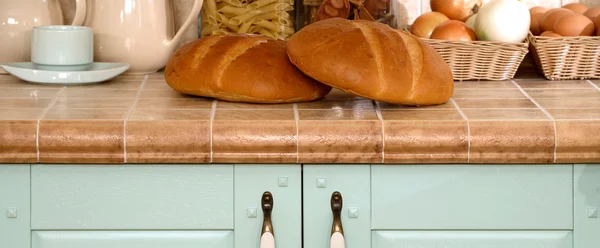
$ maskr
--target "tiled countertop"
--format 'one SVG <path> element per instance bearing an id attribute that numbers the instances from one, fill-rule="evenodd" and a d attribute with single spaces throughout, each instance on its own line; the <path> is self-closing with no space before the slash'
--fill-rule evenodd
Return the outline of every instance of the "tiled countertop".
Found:
<path id="1" fill-rule="evenodd" d="M 520 74 L 515 80 L 495 82 L 479 81 L 457 82 L 453 99 L 445 105 L 419 108 L 393 106 L 357 97 L 335 90 L 323 100 L 307 103 L 276 105 L 254 105 L 224 102 L 180 95 L 168 87 L 160 73 L 146 76 L 122 76 L 109 82 L 87 86 L 48 86 L 26 83 L 7 75 L 0 75 L 0 163 L 565 163 L 600 162 L 600 80 L 548 81 L 535 74 Z"/>

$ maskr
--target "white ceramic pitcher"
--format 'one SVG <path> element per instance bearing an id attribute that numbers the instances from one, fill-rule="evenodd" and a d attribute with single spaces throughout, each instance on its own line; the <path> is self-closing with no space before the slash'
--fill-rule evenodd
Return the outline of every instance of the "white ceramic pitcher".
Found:
<path id="1" fill-rule="evenodd" d="M 31 32 L 33 27 L 45 25 L 64 25 L 63 20 L 63 14 L 58 0 L 0 0 L 0 63 L 22 62 L 29 61 L 31 52 Z M 82 25 L 86 9 L 86 4 L 85 0 L 76 0 L 76 13 L 72 25 Z M 0 74 L 7 74 L 4 70 L 0 69 Z"/>
<path id="2" fill-rule="evenodd" d="M 195 0 L 191 12 L 178 32 L 174 31 L 175 27 L 174 23 L 173 6 L 171 0 L 87 0 L 87 12 L 84 26 L 91 27 L 94 31 L 94 53 L 96 62 L 122 62 L 129 63 L 131 67 L 126 74 L 146 74 L 155 72 L 163 68 L 177 48 L 185 30 L 189 28 L 193 21 L 196 21 L 204 0 Z"/>

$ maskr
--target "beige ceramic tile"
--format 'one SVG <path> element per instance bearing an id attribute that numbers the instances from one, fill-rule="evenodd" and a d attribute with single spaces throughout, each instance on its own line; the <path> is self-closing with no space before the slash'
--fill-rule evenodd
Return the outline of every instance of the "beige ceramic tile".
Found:
<path id="1" fill-rule="evenodd" d="M 310 109 L 317 110 L 315 109 L 324 110 L 338 110 L 342 109 L 353 110 L 373 110 L 375 109 L 373 101 L 365 99 L 349 99 L 345 100 L 323 100 L 310 102 L 298 103 L 297 105 L 300 110 L 306 109 Z"/>
<path id="2" fill-rule="evenodd" d="M 57 108 L 51 107 L 43 118 L 45 120 L 124 120 L 125 117 L 128 111 L 129 110 L 124 108 L 118 109 L 73 109 Z"/>
<path id="3" fill-rule="evenodd" d="M 59 89 L 65 87 L 61 85 L 45 84 L 32 83 L 28 82 L 27 82 L 11 76 L 6 76 L 0 75 L 0 89 Z"/>
<path id="4" fill-rule="evenodd" d="M 291 108 L 290 110 L 218 110 L 216 111 L 214 119 L 217 120 L 236 121 L 240 120 L 247 121 L 278 120 L 295 120 L 294 112 Z"/>
<path id="5" fill-rule="evenodd" d="M 324 121 L 329 120 L 378 120 L 377 113 L 373 110 L 299 110 L 299 120 L 322 120 Z"/>
<path id="6" fill-rule="evenodd" d="M 510 89 L 514 90 L 515 89 L 519 89 L 510 81 L 457 81 L 453 84 L 455 85 L 455 89 Z"/>
<path id="7" fill-rule="evenodd" d="M 381 163 L 383 156 L 382 123 L 378 120 L 355 120 L 351 121 L 343 120 L 304 120 L 300 119 L 298 128 L 299 132 L 298 139 L 298 158 L 300 163 Z"/>
<path id="8" fill-rule="evenodd" d="M 210 121 L 186 120 L 163 120 L 141 121 L 129 120 L 126 126 L 126 155 L 128 163 L 209 163 L 211 154 L 210 141 Z"/>
<path id="9" fill-rule="evenodd" d="M 0 109 L 0 120 L 35 120 L 39 119 L 41 115 L 44 110 L 43 108 L 33 108 L 29 109 Z"/>
<path id="10" fill-rule="evenodd" d="M 122 108 L 129 109 L 133 105 L 135 98 L 118 98 L 114 99 L 108 98 L 72 98 L 62 97 L 57 99 L 57 100 L 53 106 L 53 108 L 88 108 L 95 109 L 118 108 Z"/>
<path id="11" fill-rule="evenodd" d="M 40 121 L 39 134 L 39 141 L 40 163 L 124 163 L 124 122 L 121 120 L 108 121 L 104 120 L 86 120 L 82 121 L 64 120 L 45 120 Z"/>
<path id="12" fill-rule="evenodd" d="M 70 87 L 62 91 L 59 95 L 60 97 L 75 98 L 98 98 L 111 99 L 122 98 L 135 99 L 138 91 L 134 89 L 130 90 L 122 89 L 107 89 L 103 88 L 97 89 L 77 87 L 72 88 Z"/>
<path id="13" fill-rule="evenodd" d="M 543 113 L 540 109 L 536 108 L 534 109 L 463 109 L 463 113 L 466 115 L 469 120 L 545 120 L 543 119 L 549 120 L 550 118 Z"/>
<path id="14" fill-rule="evenodd" d="M 525 89 L 545 89 L 549 88 L 556 89 L 593 89 L 593 86 L 588 82 L 584 80 L 562 80 L 558 81 L 542 80 L 531 80 L 527 81 L 516 81 L 520 86 Z"/>
<path id="15" fill-rule="evenodd" d="M 546 109 L 595 109 L 600 108 L 600 98 L 580 98 L 582 99 L 574 98 L 569 99 L 565 98 L 556 98 L 554 99 L 536 99 L 536 102 L 542 107 Z"/>
<path id="16" fill-rule="evenodd" d="M 77 89 L 116 89 L 131 90 L 135 90 L 139 89 L 142 84 L 143 79 L 124 78 L 122 79 L 115 79 L 96 84 L 76 85 L 69 85 L 68 88 Z"/>
<path id="17" fill-rule="evenodd" d="M 385 163 L 466 163 L 468 156 L 468 133 L 466 121 L 386 121 L 384 122 L 385 146 L 385 151 L 384 153 Z"/>
<path id="18" fill-rule="evenodd" d="M 446 102 L 447 103 L 437 105 L 425 106 L 416 107 L 414 106 L 407 106 L 395 104 L 391 104 L 382 102 L 378 102 L 379 106 L 381 110 L 423 110 L 444 109 L 455 109 L 455 108 L 454 104 L 450 101 Z"/>
<path id="19" fill-rule="evenodd" d="M 552 121 L 516 121 L 470 121 L 470 163 L 552 163 L 554 160 L 554 125 Z"/>
<path id="20" fill-rule="evenodd" d="M 135 109 L 131 114 L 128 120 L 210 120 L 211 111 L 203 109 Z"/>
<path id="21" fill-rule="evenodd" d="M 158 80 L 147 80 L 144 86 L 144 89 L 149 89 L 168 90 L 173 90 L 166 82 L 164 79 L 160 79 Z"/>
<path id="22" fill-rule="evenodd" d="M 277 109 L 286 110 L 293 109 L 293 104 L 262 104 L 242 103 L 222 101 L 218 101 L 217 105 L 216 106 L 217 110 L 225 109 L 234 110 L 272 110 Z"/>
<path id="23" fill-rule="evenodd" d="M 470 108 L 537 108 L 533 102 L 528 99 L 468 99 L 464 98 L 462 99 L 455 99 L 456 103 L 461 109 Z"/>
<path id="24" fill-rule="evenodd" d="M 544 98 L 551 98 L 570 99 L 577 98 L 575 99 L 588 98 L 600 98 L 600 91 L 595 89 L 591 88 L 589 89 L 526 89 L 526 91 L 531 97 L 535 99 Z"/>
<path id="25" fill-rule="evenodd" d="M 26 121 L 0 120 L 0 163 L 37 163 L 37 152 L 36 137 L 37 121 Z"/>
<path id="26" fill-rule="evenodd" d="M 382 116 L 384 120 L 409 120 L 413 121 L 426 120 L 463 120 L 462 116 L 459 113 L 456 109 L 443 110 L 422 110 L 418 111 L 414 110 L 382 110 Z"/>
<path id="27" fill-rule="evenodd" d="M 199 98 L 158 98 L 154 99 L 150 98 L 142 98 L 137 101 L 136 108 L 167 109 L 211 109 L 213 104 L 213 100 L 209 99 Z"/>
<path id="28" fill-rule="evenodd" d="M 43 89 L 0 89 L 0 98 L 31 98 L 35 99 L 42 98 L 52 98 L 59 92 L 59 88 L 45 88 Z"/>
<path id="29" fill-rule="evenodd" d="M 572 120 L 568 121 L 556 120 L 556 126 L 557 146 L 556 150 L 557 156 L 557 163 L 594 163 L 600 160 L 600 138 L 600 122 L 596 121 L 592 121 Z"/>
<path id="30" fill-rule="evenodd" d="M 521 98 L 527 98 L 520 90 L 516 89 L 456 89 L 453 96 L 454 99 L 465 98 L 485 98 L 483 99 L 496 98 L 510 99 Z"/>
<path id="31" fill-rule="evenodd" d="M 39 99 L 41 98 L 0 98 L 0 108 L 4 109 L 9 108 L 15 108 L 19 109 L 24 108 L 45 108 L 52 102 L 52 98 Z"/>
<path id="32" fill-rule="evenodd" d="M 141 94 L 139 98 L 196 98 L 195 96 L 185 95 L 171 89 L 144 89 Z M 196 97 L 207 100 L 212 100 L 212 99 L 200 97 Z"/>
<path id="33" fill-rule="evenodd" d="M 548 109 L 547 111 L 556 119 L 591 119 L 600 120 L 600 108 L 596 109 Z"/>
<path id="34" fill-rule="evenodd" d="M 258 119 L 230 119 L 215 119 L 212 128 L 212 142 L 213 162 L 220 163 L 297 163 L 297 129 L 295 120 L 267 119 L 256 118 Z"/>
<path id="35" fill-rule="evenodd" d="M 595 85 L 599 88 L 600 88 L 600 80 L 590 80 L 591 83 Z"/>

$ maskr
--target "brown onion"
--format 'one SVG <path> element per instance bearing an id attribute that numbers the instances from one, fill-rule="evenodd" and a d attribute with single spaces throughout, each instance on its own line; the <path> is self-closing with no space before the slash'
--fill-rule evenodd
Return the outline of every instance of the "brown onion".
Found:
<path id="1" fill-rule="evenodd" d="M 482 6 L 482 0 L 430 0 L 430 6 L 432 11 L 439 12 L 445 15 L 452 20 L 458 20 L 464 22 L 472 15 L 476 13 L 478 9 Z"/>
<path id="2" fill-rule="evenodd" d="M 416 18 L 411 27 L 410 30 L 411 33 L 418 37 L 425 38 L 430 38 L 431 34 L 436 27 L 440 24 L 450 19 L 443 14 L 438 12 L 428 12 Z"/>
<path id="3" fill-rule="evenodd" d="M 433 39 L 446 40 L 469 41 L 473 41 L 477 39 L 475 34 L 473 30 L 471 29 L 463 22 L 455 20 L 448 20 L 437 26 L 433 31 L 430 38 Z"/>

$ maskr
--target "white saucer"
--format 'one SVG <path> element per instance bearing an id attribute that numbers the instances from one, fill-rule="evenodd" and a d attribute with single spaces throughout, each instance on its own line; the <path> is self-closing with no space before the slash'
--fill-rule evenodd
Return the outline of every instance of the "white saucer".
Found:
<path id="1" fill-rule="evenodd" d="M 25 81 L 29 82 L 45 84 L 90 84 L 102 82 L 108 80 L 117 76 L 129 69 L 130 65 L 126 63 L 110 63 L 96 62 L 92 64 L 89 70 L 81 71 L 58 71 L 40 70 L 36 69 L 34 64 L 30 62 L 19 62 L 0 65 L 7 72 Z"/>

